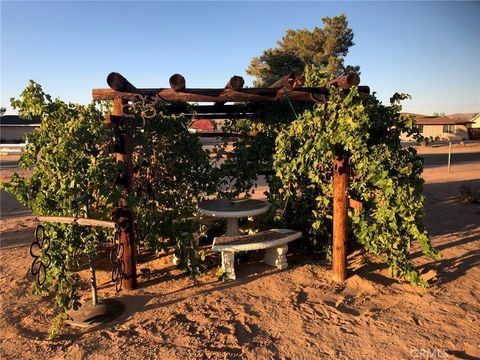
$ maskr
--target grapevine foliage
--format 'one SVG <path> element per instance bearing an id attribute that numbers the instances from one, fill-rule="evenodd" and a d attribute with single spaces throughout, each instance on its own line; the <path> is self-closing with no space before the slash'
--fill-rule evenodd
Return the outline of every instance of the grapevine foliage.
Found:
<path id="1" fill-rule="evenodd" d="M 362 99 L 354 88 L 345 96 L 338 90 L 331 87 L 328 101 L 309 111 L 305 111 L 302 116 L 280 132 L 277 138 L 274 156 L 274 168 L 283 185 L 284 199 L 291 202 L 298 222 L 308 229 L 310 239 L 316 244 L 331 238 L 333 203 L 332 179 L 334 154 L 340 152 L 349 159 L 349 165 L 353 171 L 348 192 L 350 198 L 361 200 L 363 207 L 361 211 L 348 209 L 354 238 L 368 251 L 386 258 L 394 276 L 401 276 L 417 284 L 426 285 L 410 263 L 408 256 L 412 241 L 418 240 L 425 255 L 438 260 L 439 254 L 431 246 L 430 240 L 423 223 L 423 208 L 424 204 L 422 172 L 422 161 L 413 148 L 402 148 L 399 135 L 403 132 L 415 134 L 415 127 L 401 116 L 399 101 L 406 97 L 397 93 L 391 100 L 391 106 L 384 106 L 373 96 Z"/>
<path id="2" fill-rule="evenodd" d="M 32 81 L 18 99 L 12 99 L 12 105 L 23 119 L 41 118 L 41 126 L 28 135 L 28 142 L 19 162 L 22 168 L 32 170 L 25 177 L 15 173 L 9 181 L 1 184 L 2 188 L 15 195 L 20 202 L 28 207 L 37 215 L 73 216 L 72 200 L 85 193 L 90 195 L 90 217 L 107 220 L 112 219 L 112 214 L 122 196 L 122 187 L 116 184 L 118 174 L 124 170 L 123 165 L 116 162 L 115 156 L 109 149 L 116 139 L 113 128 L 106 125 L 105 116 L 111 109 L 111 104 L 97 103 L 82 105 L 66 103 L 58 99 L 52 100 L 50 96 L 44 93 L 40 85 Z M 128 195 L 129 206 L 135 215 L 136 238 L 139 245 L 153 251 L 166 250 L 173 247 L 179 260 L 179 267 L 193 275 L 199 274 L 206 254 L 197 254 L 193 234 L 197 232 L 199 226 L 195 219 L 197 203 L 203 197 L 215 191 L 216 173 L 210 162 L 210 156 L 203 151 L 197 135 L 188 133 L 188 119 L 181 116 L 167 116 L 160 112 L 158 116 L 146 122 L 144 129 L 133 129 L 133 179 L 132 190 Z M 63 311 L 80 306 L 77 292 L 79 279 L 77 272 L 85 262 L 86 255 L 102 249 L 112 239 L 113 231 L 97 228 L 86 229 L 80 226 L 46 224 L 46 229 L 52 245 L 48 251 L 53 260 L 47 270 L 45 284 L 33 287 L 36 293 L 54 293 L 59 307 Z"/>
<path id="3" fill-rule="evenodd" d="M 194 234 L 199 233 L 199 225 L 195 216 L 198 203 L 201 199 L 216 192 L 218 180 L 217 173 L 213 167 L 208 153 L 203 150 L 198 135 L 190 133 L 188 129 L 191 120 L 181 115 L 166 115 L 160 112 L 157 117 L 146 122 L 143 129 L 134 133 L 133 165 L 134 169 L 133 180 L 133 189 L 129 197 L 129 205 L 136 216 L 136 236 L 148 248 L 154 251 L 166 250 L 173 245 L 179 262 L 179 266 L 194 276 L 199 274 L 203 268 L 202 259 L 205 254 L 196 255 Z"/>
<path id="4" fill-rule="evenodd" d="M 408 255 L 412 241 L 418 241 L 424 254 L 436 260 L 441 256 L 432 246 L 423 222 L 423 208 L 424 204 L 422 172 L 423 168 L 421 159 L 413 148 L 401 148 L 400 133 L 407 133 L 420 140 L 420 135 L 413 119 L 400 115 L 400 101 L 406 99 L 408 95 L 396 94 L 392 97 L 390 106 L 383 106 L 374 95 L 360 96 L 355 87 L 347 94 L 334 87 L 329 87 L 330 96 L 327 101 L 314 106 L 298 103 L 293 104 L 294 109 L 301 114 L 296 120 L 292 109 L 286 105 L 278 106 L 264 105 L 254 113 L 254 117 L 238 122 L 227 122 L 225 129 L 244 133 L 257 132 L 259 136 L 242 139 L 236 143 L 234 149 L 236 158 L 226 162 L 223 166 L 225 174 L 235 174 L 234 193 L 250 193 L 255 190 L 251 186 L 255 181 L 259 172 L 265 169 L 274 169 L 275 176 L 267 176 L 269 201 L 274 205 L 268 220 L 272 223 L 302 230 L 307 239 L 307 245 L 312 252 L 331 251 L 333 221 L 333 161 L 335 153 L 339 152 L 348 157 L 352 174 L 348 192 L 351 198 L 360 200 L 364 208 L 360 211 L 349 209 L 353 237 L 368 251 L 381 257 L 389 264 L 393 275 L 405 278 L 415 284 L 428 285 L 419 276 L 409 260 Z M 306 68 L 307 86 L 323 84 L 329 77 L 310 66 Z"/>
<path id="5" fill-rule="evenodd" d="M 312 251 L 328 248 L 331 243 L 332 215 L 332 166 L 334 153 L 340 151 L 348 158 L 353 171 L 348 195 L 363 202 L 362 211 L 349 210 L 353 236 L 368 251 L 383 257 L 390 266 L 394 275 L 403 277 L 414 283 L 425 284 L 409 261 L 408 254 L 412 241 L 417 240 L 425 254 L 435 259 L 440 256 L 432 247 L 423 222 L 422 163 L 413 148 L 402 149 L 398 135 L 403 132 L 419 136 L 413 120 L 401 116 L 399 102 L 406 96 L 395 94 L 389 107 L 383 105 L 373 96 L 359 96 L 355 88 L 347 94 L 331 86 L 328 101 L 314 106 L 305 103 L 255 104 L 252 118 L 226 122 L 222 130 L 258 135 L 241 138 L 233 144 L 233 154 L 218 168 L 212 165 L 209 154 L 203 151 L 197 136 L 188 132 L 189 119 L 159 112 L 155 119 L 146 122 L 144 128 L 133 131 L 133 187 L 128 196 L 129 205 L 135 215 L 136 238 L 142 245 L 154 251 L 165 250 L 173 246 L 183 269 L 196 276 L 202 269 L 205 254 L 197 255 L 193 234 L 199 230 L 195 217 L 197 204 L 203 197 L 214 194 L 237 196 L 242 193 L 249 195 L 260 171 L 274 169 L 274 174 L 267 175 L 272 210 L 259 227 L 286 226 L 302 230 Z M 113 130 L 105 125 L 105 114 L 109 109 L 106 103 L 94 103 L 84 106 L 51 99 L 38 84 L 31 82 L 18 100 L 12 99 L 12 105 L 23 118 L 41 117 L 41 126 L 28 136 L 28 144 L 20 160 L 20 167 L 33 169 L 31 175 L 26 177 L 15 174 L 2 186 L 39 215 L 73 215 L 71 200 L 87 192 L 91 197 L 91 217 L 109 220 L 121 197 L 121 190 L 115 183 L 117 175 L 122 169 L 107 148 L 115 139 Z M 82 227 L 63 225 L 49 225 L 47 229 L 52 245 L 50 251 L 52 263 L 47 272 L 47 281 L 36 290 L 43 293 L 54 292 L 59 306 L 64 310 L 78 306 L 78 270 L 85 255 L 96 250 L 113 235 L 108 230 L 94 229 L 92 234 Z M 325 82 L 327 76 L 308 68 L 307 79 L 313 85 Z"/>
<path id="6" fill-rule="evenodd" d="M 21 176 L 16 173 L 2 187 L 16 196 L 21 203 L 27 206 L 37 215 L 73 216 L 72 200 L 85 193 L 91 194 L 91 214 L 99 218 L 108 220 L 121 194 L 115 186 L 116 165 L 114 155 L 109 155 L 105 146 L 113 140 L 113 134 L 104 124 L 106 104 L 92 104 L 85 106 L 63 102 L 59 99 L 52 100 L 36 82 L 31 81 L 18 100 L 12 99 L 12 107 L 18 110 L 20 116 L 27 119 L 41 118 L 41 126 L 27 136 L 28 143 L 23 152 L 19 162 L 20 167 L 33 170 L 29 176 Z M 58 307 L 64 310 L 79 306 L 77 290 L 79 278 L 75 271 L 81 266 L 86 254 L 96 250 L 100 244 L 110 239 L 111 231 L 93 228 L 91 234 L 85 227 L 55 224 L 46 224 L 46 229 L 51 242 L 50 254 L 52 261 L 47 271 L 45 283 L 41 286 L 35 286 L 35 292 L 42 293 L 54 292 Z"/>

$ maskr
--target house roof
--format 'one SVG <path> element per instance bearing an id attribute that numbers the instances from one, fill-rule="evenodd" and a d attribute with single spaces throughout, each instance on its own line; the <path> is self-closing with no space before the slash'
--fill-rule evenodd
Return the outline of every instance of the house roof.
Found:
<path id="1" fill-rule="evenodd" d="M 480 124 L 480 113 L 479 113 L 475 115 L 471 120 L 473 123 L 477 123 Z"/>
<path id="2" fill-rule="evenodd" d="M 414 115 L 417 125 L 464 125 L 472 122 L 471 120 L 457 119 L 452 118 L 444 116 L 433 116 L 407 113 L 403 113 L 403 115 Z"/>
<path id="3" fill-rule="evenodd" d="M 447 117 L 457 120 L 462 120 L 473 121 L 477 116 L 478 118 L 479 113 L 455 113 L 453 114 L 448 114 Z"/>
<path id="4" fill-rule="evenodd" d="M 39 118 L 34 119 L 30 120 L 21 118 L 17 115 L 5 115 L 0 117 L 0 125 L 3 126 L 36 126 L 40 125 L 41 121 Z"/>
<path id="5" fill-rule="evenodd" d="M 191 128 L 196 130 L 199 132 L 210 132 L 214 131 L 214 127 L 211 121 L 207 119 L 200 119 L 193 121 L 193 122 L 190 127 Z"/>

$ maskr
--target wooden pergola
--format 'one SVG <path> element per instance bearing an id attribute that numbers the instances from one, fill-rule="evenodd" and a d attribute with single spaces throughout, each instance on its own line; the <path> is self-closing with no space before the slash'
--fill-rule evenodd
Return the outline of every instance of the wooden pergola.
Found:
<path id="1" fill-rule="evenodd" d="M 123 248 L 124 284 L 126 289 L 133 289 L 137 288 L 136 265 L 136 247 L 132 213 L 129 208 L 127 197 L 132 187 L 132 148 L 131 140 L 133 128 L 141 121 L 147 121 L 154 118 L 156 114 L 155 106 L 161 103 L 167 113 L 176 114 L 191 114 L 203 118 L 219 119 L 244 117 L 250 113 L 249 104 L 261 102 L 275 102 L 296 101 L 317 103 L 326 101 L 328 94 L 328 87 L 303 87 L 304 75 L 296 73 L 288 74 L 267 88 L 244 88 L 244 79 L 239 76 L 234 76 L 229 80 L 224 88 L 187 88 L 185 78 L 179 74 L 172 75 L 169 80 L 170 88 L 137 88 L 121 75 L 115 72 L 108 74 L 107 81 L 110 88 L 92 90 L 93 100 L 113 100 L 113 113 L 107 116 L 106 122 L 115 127 L 117 141 L 114 147 L 117 161 L 125 164 L 125 172 L 118 175 L 117 182 L 123 186 L 122 198 L 114 216 L 120 227 Z M 333 280 L 343 282 L 346 278 L 346 261 L 347 213 L 348 206 L 358 208 L 362 205 L 347 196 L 349 171 L 348 158 L 342 157 L 340 150 L 334 158 L 333 249 L 332 268 L 333 266 Z M 357 86 L 361 95 L 369 94 L 369 86 L 359 86 L 360 79 L 358 75 L 351 73 L 337 78 L 330 83 L 348 92 L 352 86 Z M 147 110 L 141 115 L 142 119 L 136 118 L 128 111 L 135 101 L 147 105 Z M 213 102 L 215 105 L 189 105 L 190 102 L 197 103 Z M 237 103 L 233 105 L 226 105 L 227 102 Z"/>

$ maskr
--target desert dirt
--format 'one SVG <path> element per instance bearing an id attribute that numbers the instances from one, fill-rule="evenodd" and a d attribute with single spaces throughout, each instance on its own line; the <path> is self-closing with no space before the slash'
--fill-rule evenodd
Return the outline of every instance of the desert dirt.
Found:
<path id="1" fill-rule="evenodd" d="M 117 298 L 125 304 L 126 310 L 120 317 L 107 325 L 92 329 L 64 326 L 54 341 L 45 340 L 54 314 L 53 299 L 31 295 L 32 276 L 28 273 L 32 258 L 28 252 L 35 224 L 32 214 L 7 193 L 1 192 L 0 309 L 0 358 L 5 359 L 205 359 L 436 359 L 441 358 L 480 359 L 480 205 L 460 202 L 458 191 L 459 185 L 480 180 L 480 162 L 460 162 L 448 174 L 445 166 L 427 165 L 424 173 L 426 202 L 426 223 L 434 244 L 444 255 L 440 261 L 432 261 L 422 256 L 417 245 L 411 248 L 411 257 L 425 279 L 430 281 L 431 287 L 427 289 L 413 286 L 390 276 L 387 267 L 358 249 L 351 249 L 348 258 L 348 280 L 342 285 L 331 280 L 329 263 L 314 262 L 304 254 L 288 254 L 289 268 L 282 271 L 263 265 L 260 253 L 237 266 L 237 281 L 218 282 L 215 267 L 194 281 L 173 266 L 171 254 L 155 255 L 139 254 L 139 289 L 117 293 L 109 280 L 110 268 L 106 259 L 98 259 L 98 284 L 100 298 Z M 82 269 L 82 299 L 89 302 L 88 270 Z M 1 170 L 1 182 L 9 177 L 12 170 Z M 471 147 L 468 152 L 480 151 L 479 147 Z"/>

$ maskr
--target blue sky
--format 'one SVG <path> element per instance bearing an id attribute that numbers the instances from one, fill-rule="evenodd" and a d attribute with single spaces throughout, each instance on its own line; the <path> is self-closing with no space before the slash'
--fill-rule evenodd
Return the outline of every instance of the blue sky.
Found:
<path id="1" fill-rule="evenodd" d="M 362 84 L 369 85 L 385 103 L 394 92 L 410 93 L 414 99 L 404 102 L 404 110 L 424 114 L 466 112 L 480 112 L 480 2 L 297 2 L 279 1 L 257 2 L 159 2 L 22 2 L 1 0 L 1 106 L 6 106 L 10 115 L 9 98 L 18 97 L 30 78 L 40 83 L 46 92 L 65 101 L 87 103 L 91 98 L 91 89 L 107 87 L 105 79 L 110 71 L 122 72 L 136 87 L 167 87 L 170 75 L 179 72 L 187 78 L 187 87 L 223 87 L 231 75 L 242 75 L 249 86 L 253 80 L 244 72 L 252 57 L 260 55 L 264 49 L 275 46 L 287 29 L 322 27 L 321 17 L 345 13 L 353 30 L 355 43 L 345 60 L 345 64 L 360 65 Z"/>

